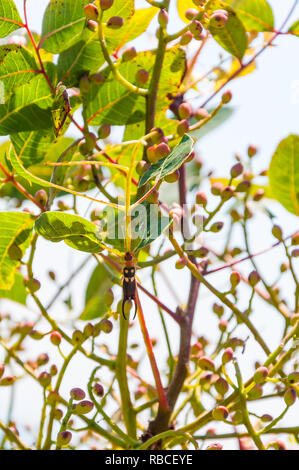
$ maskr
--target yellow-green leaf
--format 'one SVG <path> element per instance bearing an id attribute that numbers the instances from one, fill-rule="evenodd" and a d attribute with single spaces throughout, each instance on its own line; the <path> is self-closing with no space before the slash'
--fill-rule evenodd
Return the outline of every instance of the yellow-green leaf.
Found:
<path id="1" fill-rule="evenodd" d="M 291 135 L 280 142 L 275 152 L 272 157 L 268 174 L 269 178 L 270 186 L 275 198 L 290 212 L 299 216 L 299 136 L 295 135 Z"/>

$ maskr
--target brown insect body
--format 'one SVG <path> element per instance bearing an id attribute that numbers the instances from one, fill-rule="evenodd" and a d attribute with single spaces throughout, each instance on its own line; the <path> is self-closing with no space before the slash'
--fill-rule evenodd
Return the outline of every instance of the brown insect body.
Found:
<path id="1" fill-rule="evenodd" d="M 135 305 L 134 319 L 137 311 L 136 290 L 136 281 L 135 272 L 136 274 L 135 261 L 133 256 L 131 253 L 127 252 L 124 257 L 125 261 L 125 266 L 123 270 L 123 292 L 122 313 L 125 320 L 126 318 L 124 311 L 125 303 L 127 301 L 134 301 Z"/>

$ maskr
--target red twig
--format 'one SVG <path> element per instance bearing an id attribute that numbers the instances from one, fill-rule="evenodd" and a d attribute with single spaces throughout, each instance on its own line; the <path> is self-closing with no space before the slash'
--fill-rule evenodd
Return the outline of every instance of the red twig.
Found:
<path id="1" fill-rule="evenodd" d="M 169 407 L 165 392 L 162 384 L 160 374 L 157 365 L 152 347 L 152 344 L 147 330 L 142 308 L 138 293 L 138 290 L 136 293 L 137 308 L 137 312 L 140 325 L 146 347 L 147 351 L 154 377 L 156 385 L 159 402 L 161 410 L 165 412 L 169 411 Z"/>

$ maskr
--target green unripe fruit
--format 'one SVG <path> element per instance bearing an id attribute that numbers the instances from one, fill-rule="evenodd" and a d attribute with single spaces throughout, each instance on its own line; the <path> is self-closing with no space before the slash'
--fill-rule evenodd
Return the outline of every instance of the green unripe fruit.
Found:
<path id="1" fill-rule="evenodd" d="M 223 378 L 221 377 L 219 377 L 215 383 L 214 386 L 216 390 L 219 394 L 223 396 L 228 392 L 229 388 L 228 382 Z"/>
<path id="2" fill-rule="evenodd" d="M 111 321 L 107 319 L 102 319 L 100 323 L 101 331 L 102 331 L 106 334 L 110 334 L 113 329 L 113 325 Z"/>
<path id="3" fill-rule="evenodd" d="M 153 164 L 157 163 L 159 159 L 156 151 L 156 147 L 155 146 L 152 146 L 148 147 L 146 152 L 147 154 L 147 158 L 150 163 Z"/>
<path id="4" fill-rule="evenodd" d="M 192 109 L 189 103 L 183 102 L 185 103 L 181 103 L 178 109 L 178 114 L 180 118 L 180 119 L 185 120 L 183 119 L 187 119 L 191 116 L 192 112 Z"/>
<path id="5" fill-rule="evenodd" d="M 60 421 L 62 419 L 63 415 L 63 411 L 61 409 L 57 408 L 56 407 L 54 414 L 54 418 L 58 421 Z"/>
<path id="6" fill-rule="evenodd" d="M 89 78 L 87 75 L 85 75 L 81 77 L 79 84 L 80 91 L 82 94 L 86 94 L 88 93 L 90 89 L 90 85 Z"/>
<path id="7" fill-rule="evenodd" d="M 94 4 L 90 3 L 91 4 L 87 4 L 84 8 L 85 15 L 87 19 L 93 20 L 96 21 L 98 17 L 99 13 L 98 9 L 97 8 Z"/>
<path id="8" fill-rule="evenodd" d="M 93 336 L 94 334 L 94 327 L 91 323 L 87 323 L 84 328 L 83 332 L 85 337 L 88 338 Z"/>
<path id="9" fill-rule="evenodd" d="M 180 39 L 180 45 L 184 46 L 189 44 L 193 38 L 192 32 L 188 31 L 182 35 Z"/>
<path id="10" fill-rule="evenodd" d="M 156 127 L 151 129 L 150 133 L 154 133 L 153 134 L 151 138 L 152 142 L 156 145 L 157 145 L 164 141 L 165 138 L 163 130 L 160 128 Z M 164 143 L 166 143 L 165 141 Z"/>
<path id="11" fill-rule="evenodd" d="M 210 231 L 214 233 L 217 233 L 222 230 L 224 223 L 222 222 L 216 222 L 210 227 Z"/>
<path id="12" fill-rule="evenodd" d="M 208 357 L 204 356 L 201 356 L 198 361 L 198 365 L 201 369 L 210 371 L 214 371 L 215 370 L 215 366 L 213 360 Z"/>
<path id="13" fill-rule="evenodd" d="M 256 147 L 252 145 L 251 144 L 248 148 L 247 152 L 249 157 L 250 158 L 254 157 L 256 155 L 257 151 L 257 147 Z"/>
<path id="14" fill-rule="evenodd" d="M 94 407 L 94 405 L 91 401 L 87 400 L 84 400 L 76 404 L 74 408 L 75 414 L 82 415 L 84 415 L 92 411 Z"/>
<path id="15" fill-rule="evenodd" d="M 142 160 L 137 164 L 136 169 L 136 171 L 139 176 L 141 176 L 150 168 L 150 164 L 144 160 Z"/>
<path id="16" fill-rule="evenodd" d="M 233 357 L 233 349 L 230 347 L 224 350 L 222 357 L 222 364 L 224 365 L 232 361 Z"/>
<path id="17" fill-rule="evenodd" d="M 271 415 L 267 414 L 263 414 L 261 417 L 261 421 L 264 422 L 269 422 L 273 421 L 273 417 Z"/>
<path id="18" fill-rule="evenodd" d="M 97 137 L 93 133 L 89 133 L 85 136 L 85 140 L 87 148 L 91 153 L 95 146 L 97 141 Z"/>
<path id="19" fill-rule="evenodd" d="M 42 353 L 38 356 L 37 361 L 38 366 L 42 366 L 48 363 L 49 361 L 49 357 L 47 353 Z"/>
<path id="20" fill-rule="evenodd" d="M 209 23 L 209 27 L 212 28 L 222 29 L 225 25 L 228 19 L 228 14 L 226 10 L 215 10 L 211 16 L 210 19 Z"/>
<path id="21" fill-rule="evenodd" d="M 218 421 L 222 421 L 226 420 L 229 414 L 229 412 L 227 408 L 223 406 L 219 406 L 215 408 L 212 413 L 213 418 Z"/>
<path id="22" fill-rule="evenodd" d="M 232 178 L 235 178 L 242 174 L 244 169 L 242 164 L 240 163 L 236 163 L 231 169 L 230 173 Z"/>
<path id="23" fill-rule="evenodd" d="M 293 235 L 292 236 L 292 245 L 299 245 L 299 232 L 297 232 Z"/>
<path id="24" fill-rule="evenodd" d="M 96 396 L 99 397 L 103 397 L 104 393 L 104 389 L 101 384 L 97 383 L 95 383 L 93 387 L 93 391 Z"/>
<path id="25" fill-rule="evenodd" d="M 72 335 L 72 343 L 75 345 L 79 345 L 83 343 L 85 339 L 84 334 L 79 330 L 75 330 Z"/>
<path id="26" fill-rule="evenodd" d="M 231 273 L 230 278 L 231 286 L 234 288 L 239 284 L 241 280 L 241 276 L 239 272 L 235 271 Z"/>
<path id="27" fill-rule="evenodd" d="M 89 148 L 85 141 L 81 141 L 79 145 L 79 149 L 78 149 L 81 155 L 83 156 L 87 156 L 91 153 L 90 152 Z"/>
<path id="28" fill-rule="evenodd" d="M 219 451 L 222 450 L 223 446 L 222 444 L 218 443 L 213 443 L 209 445 L 208 445 L 206 449 L 207 450 L 215 450 Z"/>
<path id="29" fill-rule="evenodd" d="M 218 323 L 218 327 L 221 332 L 225 332 L 227 330 L 228 322 L 225 320 L 220 320 L 219 325 Z"/>
<path id="30" fill-rule="evenodd" d="M 297 371 L 293 371 L 295 372 L 292 372 L 288 375 L 287 380 L 288 383 L 291 384 L 299 383 L 299 372 Z"/>
<path id="31" fill-rule="evenodd" d="M 263 394 L 263 390 L 262 386 L 257 384 L 248 392 L 248 397 L 251 399 L 259 399 Z"/>
<path id="32" fill-rule="evenodd" d="M 82 400 L 84 399 L 86 395 L 84 391 L 80 388 L 73 388 L 72 390 L 71 388 L 70 394 L 71 398 L 77 401 Z"/>
<path id="33" fill-rule="evenodd" d="M 191 21 L 195 17 L 199 14 L 198 10 L 191 8 L 190 8 L 185 11 L 185 17 L 189 20 Z"/>
<path id="34" fill-rule="evenodd" d="M 234 188 L 231 186 L 227 186 L 223 188 L 220 195 L 223 201 L 226 201 L 230 199 L 234 196 Z"/>
<path id="35" fill-rule="evenodd" d="M 264 196 L 265 195 L 265 191 L 261 188 L 257 190 L 253 195 L 253 200 L 256 202 L 260 201 Z"/>
<path id="36" fill-rule="evenodd" d="M 44 336 L 43 333 L 42 333 L 37 330 L 32 330 L 29 334 L 31 338 L 35 340 L 39 340 L 43 339 Z"/>
<path id="37" fill-rule="evenodd" d="M 198 191 L 196 194 L 196 204 L 202 205 L 204 208 L 207 204 L 207 198 L 206 194 L 202 191 Z"/>
<path id="38" fill-rule="evenodd" d="M 189 131 L 189 123 L 186 119 L 181 121 L 180 121 L 177 127 L 177 134 L 182 137 L 186 133 Z"/>
<path id="39" fill-rule="evenodd" d="M 50 374 L 46 372 L 42 372 L 38 377 L 38 380 L 42 387 L 46 388 L 47 387 L 51 384 L 51 376 Z"/>
<path id="40" fill-rule="evenodd" d="M 253 271 L 249 274 L 248 279 L 248 281 L 251 286 L 252 287 L 253 287 L 260 281 L 260 277 L 257 271 Z"/>
<path id="41" fill-rule="evenodd" d="M 208 118 L 210 115 L 206 109 L 202 108 L 199 108 L 195 111 L 194 116 L 197 121 Z"/>
<path id="42" fill-rule="evenodd" d="M 101 139 L 105 139 L 109 137 L 111 132 L 111 126 L 108 124 L 102 124 L 98 130 L 98 138 Z"/>
<path id="43" fill-rule="evenodd" d="M 50 371 L 50 375 L 53 377 L 57 375 L 58 371 L 58 369 L 56 365 L 54 363 L 52 366 L 51 364 Z"/>
<path id="44" fill-rule="evenodd" d="M 170 154 L 170 149 L 168 145 L 164 142 L 162 142 L 156 146 L 155 151 L 156 154 L 158 159 L 159 160 L 165 157 Z"/>
<path id="45" fill-rule="evenodd" d="M 106 25 L 110 28 L 113 29 L 119 29 L 123 26 L 124 22 L 124 19 L 120 17 L 117 16 L 109 18 Z"/>
<path id="46" fill-rule="evenodd" d="M 91 212 L 90 217 L 91 221 L 100 220 L 102 218 L 103 214 L 102 210 L 100 209 L 95 209 Z"/>
<path id="47" fill-rule="evenodd" d="M 35 196 L 36 201 L 44 207 L 46 206 L 48 198 L 47 194 L 45 190 L 42 189 L 36 192 L 34 198 Z"/>
<path id="48" fill-rule="evenodd" d="M 179 171 L 177 170 L 169 175 L 165 176 L 165 179 L 164 177 L 165 182 L 170 183 L 174 183 L 178 181 L 179 177 Z"/>
<path id="49" fill-rule="evenodd" d="M 242 192 L 247 193 L 251 186 L 251 182 L 248 180 L 242 180 L 237 186 L 235 190 L 237 192 Z"/>
<path id="50" fill-rule="evenodd" d="M 222 102 L 223 104 L 227 104 L 231 101 L 232 97 L 232 95 L 231 91 L 226 91 L 222 96 Z"/>
<path id="51" fill-rule="evenodd" d="M 9 386 L 13 385 L 16 379 L 16 377 L 12 376 L 5 376 L 7 377 L 3 377 L 0 381 L 0 386 Z"/>
<path id="52" fill-rule="evenodd" d="M 203 31 L 203 27 L 199 20 L 193 20 L 190 25 L 189 27 L 190 31 L 194 36 L 194 37 L 198 37 L 202 32 Z"/>
<path id="53" fill-rule="evenodd" d="M 19 261 L 21 260 L 23 255 L 20 247 L 14 243 L 9 247 L 8 252 L 8 254 L 11 259 L 15 261 Z"/>
<path id="54" fill-rule="evenodd" d="M 220 182 L 214 182 L 211 186 L 211 193 L 216 196 L 219 196 L 224 188 L 224 185 Z"/>
<path id="55" fill-rule="evenodd" d="M 90 81 L 95 84 L 98 85 L 102 85 L 105 81 L 105 77 L 100 73 L 96 73 L 91 75 L 90 76 Z"/>
<path id="56" fill-rule="evenodd" d="M 151 204 L 158 204 L 159 202 L 159 191 L 155 190 L 151 192 L 147 198 L 147 202 Z"/>
<path id="57" fill-rule="evenodd" d="M 295 402 L 297 397 L 296 392 L 297 391 L 293 388 L 291 388 L 287 390 L 284 395 L 284 400 L 287 406 L 292 406 Z"/>
<path id="58" fill-rule="evenodd" d="M 268 369 L 266 367 L 262 366 L 255 370 L 254 377 L 253 377 L 256 384 L 263 384 L 265 381 L 269 373 Z"/>
<path id="59" fill-rule="evenodd" d="M 281 241 L 283 237 L 282 229 L 277 225 L 274 225 L 272 229 L 272 235 L 277 239 Z"/>
<path id="60" fill-rule="evenodd" d="M 168 21 L 168 14 L 166 10 L 164 9 L 160 9 L 158 16 L 158 21 L 161 28 L 165 29 L 167 27 Z"/>
<path id="61" fill-rule="evenodd" d="M 136 74 L 136 77 L 135 77 L 137 85 L 139 86 L 143 86 L 144 85 L 148 82 L 149 78 L 149 73 L 144 69 L 139 69 Z"/>
<path id="62" fill-rule="evenodd" d="M 214 303 L 213 306 L 213 311 L 219 318 L 223 315 L 224 311 L 224 307 L 223 306 L 216 303 Z"/>
<path id="63" fill-rule="evenodd" d="M 122 56 L 122 60 L 125 62 L 129 61 L 135 58 L 137 55 L 136 49 L 133 47 L 129 47 L 123 52 Z"/>
<path id="64" fill-rule="evenodd" d="M 69 444 L 72 438 L 72 433 L 68 431 L 63 431 L 59 433 L 57 437 L 57 445 L 61 447 L 66 446 Z"/>
<path id="65" fill-rule="evenodd" d="M 233 423 L 236 425 L 241 424 L 243 421 L 243 415 L 241 410 L 238 410 L 233 414 L 232 419 Z"/>
<path id="66" fill-rule="evenodd" d="M 30 292 L 34 293 L 38 291 L 41 287 L 41 286 L 40 282 L 36 279 L 29 279 L 24 281 L 25 286 L 29 289 Z"/>
<path id="67" fill-rule="evenodd" d="M 106 10 L 111 8 L 113 6 L 114 0 L 99 0 L 100 7 L 102 10 Z"/>
<path id="68" fill-rule="evenodd" d="M 178 269 L 182 269 L 186 266 L 187 262 L 186 262 L 185 258 L 181 258 L 177 260 L 175 264 L 175 268 Z"/>

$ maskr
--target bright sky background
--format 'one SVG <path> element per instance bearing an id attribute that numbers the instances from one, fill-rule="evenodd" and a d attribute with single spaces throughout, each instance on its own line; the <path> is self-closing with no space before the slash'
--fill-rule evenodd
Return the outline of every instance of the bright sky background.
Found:
<path id="1" fill-rule="evenodd" d="M 218 176 L 227 176 L 235 153 L 245 156 L 248 144 L 255 144 L 260 150 L 254 161 L 254 170 L 260 170 L 268 167 L 272 155 L 278 143 L 291 133 L 298 133 L 299 81 L 298 53 L 299 39 L 281 35 L 276 41 L 274 47 L 270 48 L 259 58 L 255 72 L 234 82 L 229 87 L 233 93 L 232 105 L 235 109 L 233 116 L 220 128 L 204 137 L 198 142 L 197 147 L 207 168 L 213 168 Z M 54 270 L 61 284 L 86 256 L 70 249 L 63 243 L 51 244 L 40 238 L 38 245 L 38 261 L 34 266 L 35 276 L 43 282 L 40 295 L 45 305 L 57 290 L 47 276 L 48 270 Z M 18 387 L 14 416 L 25 423 L 37 423 L 39 418 L 41 395 L 39 387 L 28 380 Z M 256 303 L 251 319 L 271 348 L 278 345 L 283 325 L 277 314 L 260 302 Z M 201 289 L 193 330 L 200 335 L 206 335 L 209 340 L 213 339 L 218 322 L 210 308 L 215 299 L 205 289 Z M 163 368 L 166 349 L 156 308 L 146 297 L 142 296 L 147 324 L 152 337 L 161 338 L 156 349 L 159 365 Z M 273 244 L 270 225 L 260 213 L 250 225 L 250 242 L 254 252 Z M 162 270 L 172 284 L 181 303 L 185 303 L 189 284 L 187 269 L 178 272 L 174 268 L 174 260 L 162 264 Z M 65 396 L 72 386 L 85 386 L 91 366 L 82 358 L 76 359 L 66 375 L 62 389 Z M 264 360 L 264 355 L 252 338 L 247 343 L 245 355 L 237 353 L 245 380 L 252 374 L 255 359 Z M 258 258 L 258 263 L 269 282 L 277 278 L 282 253 L 280 248 Z M 94 265 L 93 260 L 72 285 L 74 312 L 74 319 L 81 312 L 84 289 Z M 268 204 L 286 234 L 293 233 L 298 227 L 298 218 L 290 214 L 277 203 L 272 202 Z M 42 14 L 47 4 L 48 0 L 28 0 L 29 23 L 33 30 L 40 31 Z M 220 48 L 212 43 L 201 56 L 198 66 L 199 74 L 206 72 L 217 60 Z M 270 0 L 278 28 L 293 4 L 293 0 Z M 249 406 L 258 413 L 269 413 L 275 416 L 284 409 L 282 400 L 272 400 L 271 405 Z M 161 277 L 158 288 L 164 303 L 174 309 L 177 303 Z M 40 343 L 32 341 L 29 356 L 34 358 L 41 347 L 55 354 L 55 349 L 46 339 Z M 279 425 L 298 424 L 299 405 L 295 405 Z M 167 318 L 174 353 L 177 353 L 179 341 L 177 328 L 172 320 Z M 63 303 L 57 302 L 51 311 L 56 319 L 65 319 L 70 315 Z M 228 273 L 223 272 L 209 279 L 220 289 L 226 286 Z M 136 321 L 134 328 L 130 330 L 130 344 L 140 339 L 139 328 Z M 28 311 L 14 306 L 18 320 L 28 319 Z M 293 282 L 286 278 L 284 296 L 293 295 Z M 141 372 L 152 382 L 151 372 L 145 359 Z M 238 327 L 235 335 L 244 339 L 248 336 L 246 327 Z M 149 274 L 146 270 L 141 277 L 145 286 L 151 289 Z M 117 324 L 109 342 L 114 352 Z M 224 449 L 236 448 L 236 442 L 224 441 Z M 247 304 L 249 291 L 244 287 L 244 309 Z M 138 43 L 139 51 L 146 47 L 148 39 Z M 9 302 L 3 302 L 1 311 L 10 310 Z M 297 7 L 290 24 L 299 17 L 299 7 Z M 171 28 L 176 31 L 181 24 L 178 18 Z M 6 417 L 5 406 L 0 407 L 0 418 Z M 230 432 L 230 428 L 226 425 L 220 425 L 218 430 Z M 243 264 L 241 272 L 248 273 L 251 266 Z M 136 358 L 145 356 L 142 346 L 136 354 Z M 146 6 L 145 1 L 137 0 L 136 5 L 141 7 Z M 243 243 L 237 234 L 235 238 L 236 245 Z M 22 0 L 15 0 L 21 12 Z M 208 238 L 208 242 L 213 243 L 215 238 Z M 154 48 L 154 40 L 150 37 L 150 42 Z M 0 210 L 5 207 L 0 200 Z M 0 390 L 1 403 L 4 392 Z M 60 299 L 68 297 L 66 292 Z M 118 290 L 119 300 L 122 293 Z M 82 209 L 87 205 L 82 202 Z"/>

